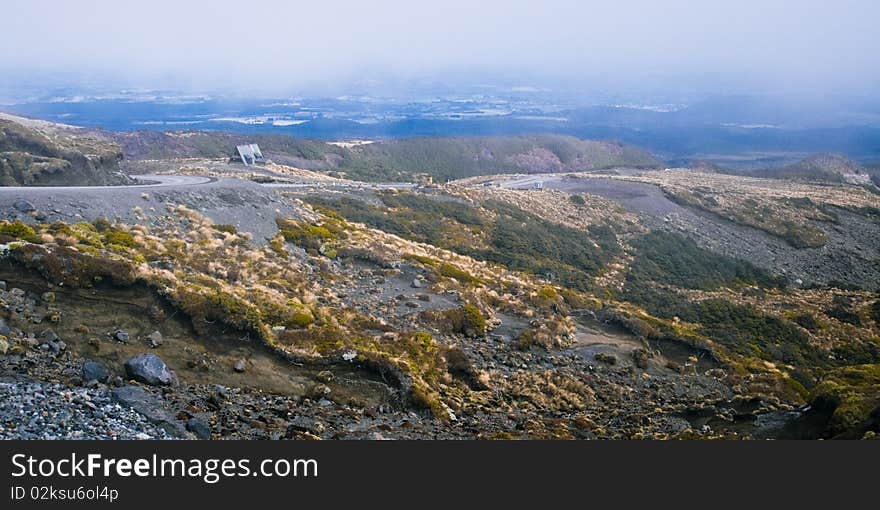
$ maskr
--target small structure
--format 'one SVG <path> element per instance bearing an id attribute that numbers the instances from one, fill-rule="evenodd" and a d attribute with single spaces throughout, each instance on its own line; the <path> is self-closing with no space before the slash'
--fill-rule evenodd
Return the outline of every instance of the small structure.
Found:
<path id="1" fill-rule="evenodd" d="M 236 148 L 243 164 L 247 166 L 266 162 L 257 144 L 246 144 L 244 145 L 238 145 Z"/>

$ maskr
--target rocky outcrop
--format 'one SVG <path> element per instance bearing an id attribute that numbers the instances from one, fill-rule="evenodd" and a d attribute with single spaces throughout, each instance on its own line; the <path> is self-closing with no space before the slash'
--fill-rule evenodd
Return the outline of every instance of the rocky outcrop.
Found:
<path id="1" fill-rule="evenodd" d="M 120 171 L 119 162 L 122 158 L 122 152 L 116 144 L 87 135 L 86 131 L 5 115 L 0 117 L 0 186 L 71 186 L 129 184 L 134 182 Z"/>

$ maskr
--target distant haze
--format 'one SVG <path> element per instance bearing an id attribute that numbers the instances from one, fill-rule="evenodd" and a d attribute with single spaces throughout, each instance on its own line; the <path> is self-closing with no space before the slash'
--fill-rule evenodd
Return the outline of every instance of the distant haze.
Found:
<path id="1" fill-rule="evenodd" d="M 5 0 L 2 5 L 3 43 L 0 47 L 0 82 L 42 74 L 88 75 L 128 86 L 175 87 L 181 89 L 250 89 L 270 92 L 309 91 L 343 91 L 349 86 L 366 86 L 375 81 L 440 80 L 473 84 L 496 81 L 514 85 L 549 86 L 561 84 L 654 89 L 694 88 L 728 92 L 772 91 L 872 93 L 880 84 L 880 48 L 877 23 L 880 18 L 880 3 L 875 0 L 815 1 L 741 0 L 737 2 L 621 0 L 615 2 L 561 1 L 336 1 L 300 2 L 260 0 L 167 1 L 129 2 L 104 0 L 82 1 Z"/>

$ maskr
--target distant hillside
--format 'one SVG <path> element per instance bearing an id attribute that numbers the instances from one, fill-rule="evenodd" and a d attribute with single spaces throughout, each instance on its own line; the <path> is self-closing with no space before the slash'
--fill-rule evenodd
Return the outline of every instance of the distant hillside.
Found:
<path id="1" fill-rule="evenodd" d="M 323 168 L 335 168 L 346 153 L 345 149 L 321 142 L 296 138 L 285 135 L 269 134 L 248 135 L 237 133 L 202 131 L 159 132 L 145 130 L 132 132 L 103 132 L 120 145 L 126 159 L 135 160 L 185 158 L 220 158 L 234 156 L 236 145 L 247 143 L 257 143 L 267 157 L 275 162 L 310 169 Z"/>
<path id="2" fill-rule="evenodd" d="M 728 170 L 717 164 L 707 160 L 695 160 L 688 162 L 686 167 L 687 169 L 703 173 L 729 173 Z"/>
<path id="3" fill-rule="evenodd" d="M 77 128 L 0 114 L 0 186 L 52 186 L 125 184 L 133 181 L 120 171 L 118 163 L 122 156 L 120 148 L 111 142 L 99 139 Z"/>
<path id="4" fill-rule="evenodd" d="M 582 140 L 573 137 L 554 135 L 532 135 L 534 136 L 447 138 L 410 138 L 359 146 L 352 149 L 359 157 L 346 159 L 342 169 L 352 178 L 373 176 L 396 181 L 409 173 L 426 173 L 441 180 L 497 173 L 520 173 L 579 172 L 615 167 L 660 167 L 663 163 L 647 152 L 637 148 L 619 143 Z"/>
<path id="5" fill-rule="evenodd" d="M 768 177 L 788 179 L 831 182 L 843 182 L 855 184 L 867 184 L 871 182 L 871 177 L 867 169 L 855 162 L 841 155 L 835 154 L 816 154 L 796 163 L 778 168 L 766 170 L 758 174 Z"/>
<path id="6" fill-rule="evenodd" d="M 190 157 L 224 157 L 233 155 L 236 143 L 257 142 L 266 156 L 276 162 L 314 170 L 334 170 L 351 178 L 365 180 L 408 180 L 419 174 L 427 174 L 441 180 L 493 173 L 534 173 L 586 171 L 619 166 L 634 167 L 662 167 L 662 162 L 643 150 L 620 143 L 583 140 L 567 136 L 547 135 L 497 137 L 422 137 L 397 139 L 343 148 L 334 144 L 270 134 L 248 135 L 218 132 L 162 132 L 140 131 L 127 133 L 114 133 L 110 135 L 121 145 L 127 159 L 156 159 Z"/>

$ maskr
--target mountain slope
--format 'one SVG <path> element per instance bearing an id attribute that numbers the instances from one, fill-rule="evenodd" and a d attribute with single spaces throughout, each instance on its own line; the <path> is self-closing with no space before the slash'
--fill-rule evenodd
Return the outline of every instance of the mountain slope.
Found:
<path id="1" fill-rule="evenodd" d="M 96 138 L 77 128 L 5 115 L 0 117 L 0 186 L 35 186 L 102 185 L 131 183 L 131 179 L 120 172 L 118 164 L 123 155 L 117 144 Z"/>

